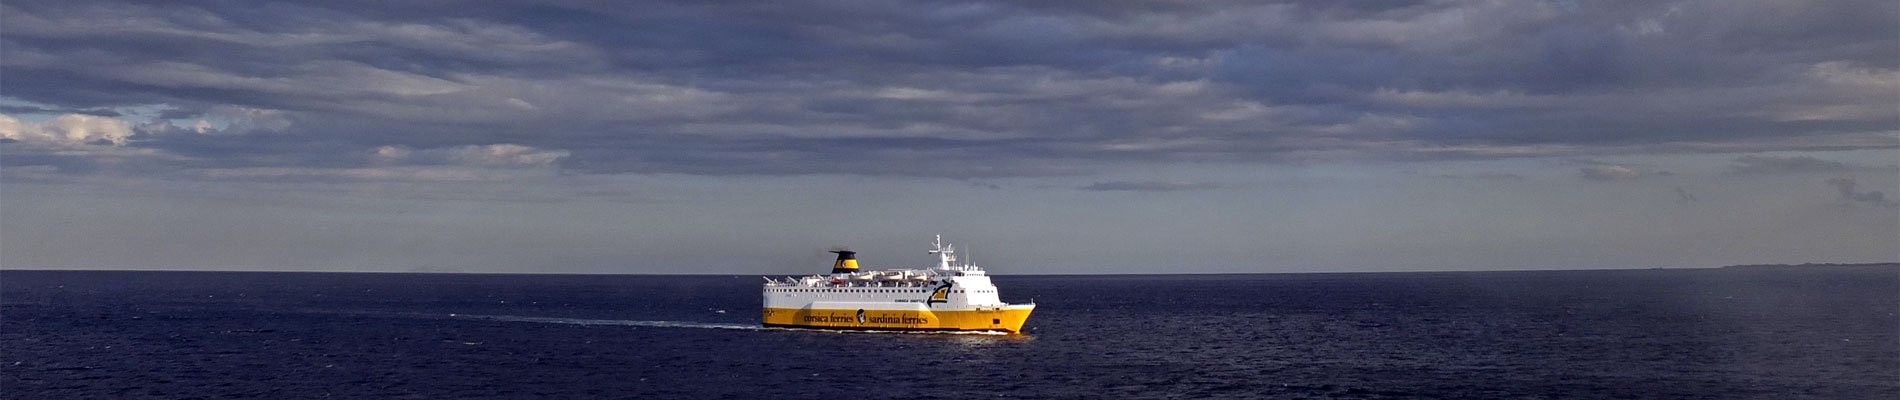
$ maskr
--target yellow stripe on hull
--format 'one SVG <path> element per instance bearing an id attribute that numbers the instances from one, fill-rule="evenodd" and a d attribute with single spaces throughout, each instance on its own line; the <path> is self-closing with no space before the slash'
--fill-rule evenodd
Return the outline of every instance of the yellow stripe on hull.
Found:
<path id="1" fill-rule="evenodd" d="M 983 308 L 963 310 L 909 310 L 764 308 L 762 321 L 765 326 L 799 327 L 830 329 L 876 330 L 965 331 L 997 331 L 1020 334 L 1023 325 L 1033 310 L 1033 305 L 1013 305 L 999 308 Z"/>

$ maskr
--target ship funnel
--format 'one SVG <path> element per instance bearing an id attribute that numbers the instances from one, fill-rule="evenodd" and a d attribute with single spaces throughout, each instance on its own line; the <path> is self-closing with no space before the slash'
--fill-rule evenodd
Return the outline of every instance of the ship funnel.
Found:
<path id="1" fill-rule="evenodd" d="M 834 250 L 829 252 L 838 254 L 836 261 L 834 263 L 831 273 L 835 274 L 842 273 L 854 273 L 858 271 L 858 264 L 855 256 L 856 252 L 847 250 Z"/>

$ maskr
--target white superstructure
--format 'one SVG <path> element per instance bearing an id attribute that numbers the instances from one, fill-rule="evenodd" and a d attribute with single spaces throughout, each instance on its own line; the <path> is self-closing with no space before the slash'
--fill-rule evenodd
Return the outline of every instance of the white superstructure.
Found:
<path id="1" fill-rule="evenodd" d="M 954 330 L 987 330 L 1019 332 L 1034 304 L 1011 305 L 1002 301 L 996 287 L 982 268 L 958 259 L 954 245 L 944 244 L 938 235 L 929 252 L 936 260 L 936 265 L 926 268 L 908 268 L 867 271 L 857 271 L 854 251 L 836 251 L 840 256 L 831 274 L 776 279 L 767 277 L 763 289 L 764 322 L 768 325 L 861 329 Z"/>

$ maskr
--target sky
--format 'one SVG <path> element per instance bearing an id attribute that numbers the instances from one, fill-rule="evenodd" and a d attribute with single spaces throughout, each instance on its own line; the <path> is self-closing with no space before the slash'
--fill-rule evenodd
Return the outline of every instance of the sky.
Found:
<path id="1" fill-rule="evenodd" d="M 871 268 L 926 266 L 926 245 L 939 233 L 996 274 L 1393 271 L 1688 267 L 1765 263 L 1900 262 L 1900 18 L 1893 1 L 1214 1 L 958 2 L 913 1 L 715 2 L 168 1 L 11 0 L 0 4 L 0 268 L 566 273 L 796 274 L 825 272 L 833 247 L 850 247 Z"/>

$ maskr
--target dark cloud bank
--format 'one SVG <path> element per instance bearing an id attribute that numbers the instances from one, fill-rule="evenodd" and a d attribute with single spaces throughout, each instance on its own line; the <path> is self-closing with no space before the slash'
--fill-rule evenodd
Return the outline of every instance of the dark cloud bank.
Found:
<path id="1" fill-rule="evenodd" d="M 0 65 L 5 75 L 4 163 L 14 179 L 108 172 L 177 178 L 318 176 L 340 179 L 484 179 L 526 169 L 554 173 L 837 174 L 990 177 L 1087 173 L 1104 164 L 1167 161 L 1273 162 L 1348 159 L 1407 160 L 1592 156 L 1614 154 L 1894 148 L 1900 101 L 1900 12 L 1893 1 L 1773 2 L 1101 2 L 598 2 L 98 2 L 9 0 L 0 14 Z M 1846 168 L 1820 159 L 1742 159 L 1735 173 L 1781 170 L 1830 171 Z M 1084 189 L 1150 191 L 1204 189 L 1167 183 L 1105 182 Z M 1628 179 L 1640 174 L 1621 166 L 1590 166 L 1582 171 L 1589 179 Z"/>

